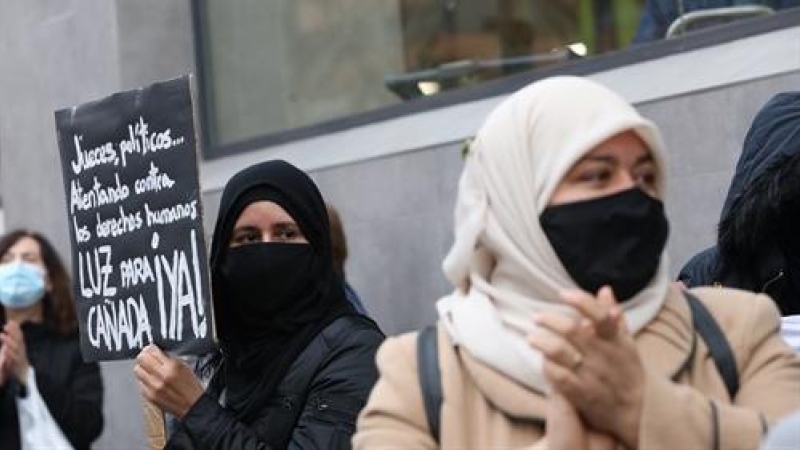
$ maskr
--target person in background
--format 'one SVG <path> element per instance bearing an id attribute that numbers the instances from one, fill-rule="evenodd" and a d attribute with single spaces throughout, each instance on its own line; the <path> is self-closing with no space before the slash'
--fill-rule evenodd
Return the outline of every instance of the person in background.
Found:
<path id="1" fill-rule="evenodd" d="M 455 213 L 455 241 L 442 266 L 455 291 L 436 303 L 439 319 L 432 341 L 413 333 L 387 339 L 377 354 L 380 377 L 360 418 L 354 441 L 355 449 L 405 448 L 424 449 L 449 448 L 648 449 L 757 448 L 768 426 L 800 406 L 800 360 L 777 334 L 779 315 L 768 296 L 728 289 L 696 289 L 686 293 L 670 281 L 666 243 L 669 229 L 663 203 L 667 181 L 665 153 L 657 128 L 617 94 L 590 80 L 576 77 L 555 77 L 538 81 L 509 96 L 489 115 L 473 141 L 459 184 Z M 721 329 L 716 337 L 730 344 L 737 383 L 727 382 L 710 349 L 692 322 L 698 310 Z M 429 415 L 433 396 L 423 396 L 431 382 L 429 358 L 439 365 L 442 396 L 439 415 Z M 424 351 L 423 342 L 438 342 L 438 352 Z"/>
<path id="2" fill-rule="evenodd" d="M 664 39 L 671 24 L 678 18 L 684 14 L 705 9 L 719 8 L 743 5 L 761 5 L 770 7 L 775 10 L 800 6 L 800 0 L 764 0 L 760 1 L 748 0 L 647 0 L 643 9 L 639 25 L 633 40 L 634 44 Z"/>
<path id="3" fill-rule="evenodd" d="M 327 212 L 331 227 L 332 251 L 335 271 L 343 283 L 346 297 L 357 311 L 362 314 L 367 315 L 366 310 L 358 294 L 348 282 L 346 278 L 344 269 L 348 254 L 348 250 L 347 241 L 342 222 L 338 213 L 335 207 L 329 203 L 326 203 Z"/>
<path id="4" fill-rule="evenodd" d="M 48 412 L 72 447 L 87 450 L 103 430 L 103 387 L 98 363 L 84 363 L 80 352 L 75 309 L 69 278 L 62 263 L 52 245 L 41 234 L 17 229 L 0 238 L 0 322 L 4 323 L 0 349 L 0 449 L 15 449 L 28 448 L 26 437 L 30 430 L 20 429 L 20 417 L 16 402 L 29 396 L 31 389 L 37 389 L 47 408 Z"/>
<path id="5" fill-rule="evenodd" d="M 787 92 L 776 95 L 764 105 L 754 118 L 745 138 L 742 151 L 729 187 L 718 225 L 716 245 L 697 254 L 681 269 L 678 278 L 688 287 L 713 285 L 737 288 L 769 295 L 777 304 L 782 316 L 800 315 L 800 92 Z"/>
<path id="6" fill-rule="evenodd" d="M 378 375 L 373 358 L 384 336 L 374 322 L 355 311 L 346 298 L 341 281 L 334 270 L 329 223 L 323 198 L 308 174 L 283 161 L 267 161 L 244 169 L 232 177 L 223 191 L 210 254 L 210 264 L 215 317 L 221 350 L 204 361 L 199 375 L 211 377 L 207 389 L 186 364 L 161 352 L 156 346 L 148 346 L 139 354 L 134 371 L 145 398 L 180 421 L 165 448 L 172 449 L 349 449 L 357 417 Z"/>

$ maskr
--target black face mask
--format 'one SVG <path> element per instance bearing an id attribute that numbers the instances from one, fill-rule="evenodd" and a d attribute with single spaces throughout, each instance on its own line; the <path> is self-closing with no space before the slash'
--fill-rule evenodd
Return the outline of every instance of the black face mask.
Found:
<path id="1" fill-rule="evenodd" d="M 280 313 L 302 306 L 304 299 L 313 296 L 316 285 L 311 279 L 314 275 L 315 254 L 311 244 L 283 243 L 254 243 L 231 248 L 220 268 L 223 286 L 223 297 L 218 300 L 226 303 L 237 320 L 237 325 L 245 328 L 234 332 L 247 332 L 252 324 L 253 332 L 261 330 Z"/>
<path id="2" fill-rule="evenodd" d="M 661 202 L 651 197 L 638 188 L 635 188 L 601 198 L 547 207 L 540 217 L 540 223 L 552 246 L 568 273 L 583 290 L 595 294 L 604 285 L 611 286 L 618 301 L 628 300 L 648 285 L 658 268 L 668 234 L 668 225 Z"/>

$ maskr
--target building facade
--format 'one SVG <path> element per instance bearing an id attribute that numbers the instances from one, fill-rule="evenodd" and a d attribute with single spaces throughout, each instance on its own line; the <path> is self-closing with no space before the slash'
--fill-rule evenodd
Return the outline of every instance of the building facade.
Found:
<path id="1" fill-rule="evenodd" d="M 586 37 L 583 15 L 565 22 L 551 10 L 518 12 L 526 2 L 498 2 L 498 21 L 487 21 L 477 6 L 468 14 L 430 24 L 414 17 L 425 17 L 427 2 L 289 1 L 262 2 L 256 9 L 230 6 L 240 2 L 173 0 L 5 0 L 0 3 L 0 191 L 5 230 L 21 227 L 36 229 L 51 237 L 66 260 L 70 251 L 53 111 L 191 72 L 198 76 L 198 110 L 204 121 L 204 159 L 200 166 L 208 236 L 211 232 L 221 189 L 231 175 L 248 164 L 270 158 L 284 158 L 311 172 L 327 199 L 340 210 L 351 251 L 346 273 L 372 315 L 389 335 L 435 322 L 434 301 L 450 289 L 439 268 L 452 239 L 452 215 L 464 140 L 473 135 L 488 112 L 508 93 L 536 78 L 561 72 L 587 75 L 618 91 L 661 127 L 669 152 L 669 187 L 667 207 L 672 226 L 669 248 L 674 274 L 690 256 L 713 242 L 717 218 L 747 127 L 759 107 L 774 94 L 800 86 L 800 25 L 800 13 L 794 9 L 738 26 L 727 25 L 673 41 L 648 44 L 575 62 L 503 74 L 470 74 L 488 80 L 425 99 L 402 89 L 429 87 L 446 90 L 451 78 L 426 72 L 433 65 L 440 69 L 466 48 L 475 50 L 471 66 L 484 68 L 500 54 L 502 67 L 517 62 L 516 52 L 548 53 L 555 35 L 563 43 L 578 42 L 590 49 L 600 49 L 609 38 L 607 31 Z M 142 403 L 128 362 L 102 363 L 106 392 L 106 428 L 96 448 L 143 448 Z M 521 17 L 537 17 L 552 29 L 498 39 L 499 44 L 485 35 L 515 28 Z M 632 37 L 631 25 L 620 25 L 614 35 Z M 468 30 L 457 38 L 435 30 Z M 640 8 L 641 2 L 619 8 Z"/>

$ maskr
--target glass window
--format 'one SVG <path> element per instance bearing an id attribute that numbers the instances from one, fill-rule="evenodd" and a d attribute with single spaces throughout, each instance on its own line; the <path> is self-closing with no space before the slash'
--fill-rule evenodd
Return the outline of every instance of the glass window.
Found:
<path id="1" fill-rule="evenodd" d="M 230 144 L 285 130 L 302 127 L 404 101 L 478 83 L 522 71 L 557 65 L 565 62 L 663 38 L 668 34 L 678 36 L 706 26 L 770 14 L 778 9 L 800 5 L 800 0 L 745 1 L 725 0 L 268 0 L 198 0 L 201 49 L 208 130 L 212 146 Z"/>

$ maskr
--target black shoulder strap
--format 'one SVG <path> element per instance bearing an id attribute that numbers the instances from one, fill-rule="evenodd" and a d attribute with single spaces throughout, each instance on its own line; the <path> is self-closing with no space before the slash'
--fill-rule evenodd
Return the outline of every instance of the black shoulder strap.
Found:
<path id="1" fill-rule="evenodd" d="M 695 295 L 685 290 L 686 297 L 692 313 L 692 320 L 694 328 L 704 341 L 724 382 L 731 399 L 735 398 L 739 388 L 739 377 L 734 354 L 718 324 L 706 307 Z"/>
<path id="2" fill-rule="evenodd" d="M 438 353 L 437 326 L 428 326 L 419 333 L 417 345 L 418 373 L 426 415 L 430 433 L 434 440 L 438 443 L 439 439 L 440 413 L 443 398 Z"/>
<path id="3" fill-rule="evenodd" d="M 428 326 L 419 333 L 417 345 L 418 373 L 429 430 L 435 441 L 439 441 L 440 412 L 443 399 L 438 353 L 437 327 L 433 326 Z M 734 399 L 739 387 L 739 377 L 733 352 L 717 322 L 702 302 L 695 295 L 685 291 L 685 293 L 692 315 L 692 320 L 694 328 L 704 341 L 722 378 L 731 399 Z"/>

